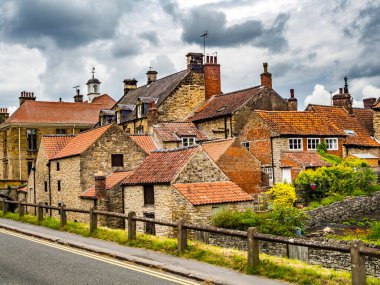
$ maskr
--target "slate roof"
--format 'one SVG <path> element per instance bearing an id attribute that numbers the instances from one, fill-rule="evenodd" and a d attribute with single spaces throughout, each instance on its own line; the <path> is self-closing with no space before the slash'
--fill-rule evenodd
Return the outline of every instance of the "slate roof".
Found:
<path id="1" fill-rule="evenodd" d="M 60 151 L 52 159 L 57 159 L 79 155 L 85 151 L 91 146 L 108 130 L 113 126 L 111 125 L 105 125 L 107 126 L 100 127 L 83 132 L 79 134 L 75 137 Z"/>
<path id="2" fill-rule="evenodd" d="M 135 171 L 131 176 L 123 181 L 122 185 L 153 184 L 166 183 L 170 183 L 182 169 L 189 160 L 194 153 L 199 150 L 199 147 L 187 147 L 185 148 L 171 149 L 155 151 L 150 154 Z"/>
<path id="3" fill-rule="evenodd" d="M 185 70 L 159 79 L 155 81 L 148 85 L 144 85 L 135 89 L 131 90 L 119 100 L 118 104 L 129 105 L 135 105 L 138 99 L 141 97 L 145 100 L 150 98 L 155 100 L 156 107 L 158 107 L 175 89 L 181 82 L 189 73 L 191 71 Z M 135 112 L 131 112 L 126 119 L 129 120 L 134 119 L 136 115 Z"/>
<path id="4" fill-rule="evenodd" d="M 330 164 L 323 160 L 323 158 L 316 152 L 309 152 L 303 151 L 305 152 L 282 152 L 281 155 L 281 159 L 280 161 L 281 167 L 291 167 L 298 166 L 302 168 L 309 167 L 316 167 L 329 166 Z"/>
<path id="5" fill-rule="evenodd" d="M 106 179 L 106 190 L 109 190 L 121 183 L 124 179 L 128 178 L 133 172 L 134 171 L 125 171 L 123 172 L 114 172 L 107 176 Z M 80 197 L 83 198 L 89 198 L 93 199 L 97 198 L 95 190 L 95 186 L 92 186 L 81 194 Z"/>
<path id="6" fill-rule="evenodd" d="M 154 125 L 154 130 L 159 137 L 160 137 L 163 142 L 174 142 L 181 141 L 181 137 L 196 137 L 197 141 L 203 141 L 208 140 L 208 137 L 191 122 L 164 122 Z"/>
<path id="7" fill-rule="evenodd" d="M 73 135 L 44 135 L 42 138 L 43 145 L 44 145 L 47 158 L 50 160 L 66 146 L 75 136 Z"/>
<path id="8" fill-rule="evenodd" d="M 227 149 L 232 145 L 235 140 L 236 139 L 233 138 L 229 139 L 218 140 L 206 142 L 202 143 L 202 147 L 207 154 L 216 162 Z"/>
<path id="9" fill-rule="evenodd" d="M 157 149 L 157 147 L 151 135 L 130 135 L 130 138 L 139 146 L 148 154 Z"/>
<path id="10" fill-rule="evenodd" d="M 220 95 L 214 96 L 207 101 L 199 107 L 189 119 L 191 121 L 200 121 L 208 119 L 220 117 L 231 114 L 246 104 L 250 100 L 259 93 L 265 87 L 259 86 L 254 87 L 250 88 Z"/>
<path id="11" fill-rule="evenodd" d="M 224 181 L 222 182 L 204 182 L 198 183 L 178 184 L 174 184 L 173 187 L 177 190 L 192 204 L 196 206 L 199 205 L 227 203 L 235 202 L 252 201 L 253 197 L 248 194 L 237 185 L 230 181 Z"/>

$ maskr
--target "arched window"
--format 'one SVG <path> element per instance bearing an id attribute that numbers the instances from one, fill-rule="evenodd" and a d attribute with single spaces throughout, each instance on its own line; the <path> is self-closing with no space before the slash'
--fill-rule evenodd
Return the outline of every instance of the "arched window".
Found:
<path id="1" fill-rule="evenodd" d="M 98 86 L 96 85 L 94 85 L 93 89 L 95 94 L 96 93 L 98 92 Z"/>

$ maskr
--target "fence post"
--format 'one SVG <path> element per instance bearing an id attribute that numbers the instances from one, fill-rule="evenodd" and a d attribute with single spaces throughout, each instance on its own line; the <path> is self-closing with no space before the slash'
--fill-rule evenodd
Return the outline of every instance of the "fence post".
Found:
<path id="1" fill-rule="evenodd" d="M 259 243 L 257 239 L 255 239 L 255 234 L 257 233 L 257 229 L 255 227 L 252 227 L 248 228 L 247 234 L 248 242 L 247 240 L 248 246 L 248 266 L 253 268 L 258 266 L 260 261 L 259 258 Z"/>
<path id="2" fill-rule="evenodd" d="M 127 227 L 128 233 L 128 241 L 131 241 L 136 239 L 136 222 L 133 218 L 137 217 L 136 216 L 136 213 L 132 211 L 128 213 L 128 229 Z"/>
<path id="3" fill-rule="evenodd" d="M 92 236 L 93 232 L 97 229 L 97 215 L 98 214 L 94 213 L 94 210 L 96 209 L 92 208 L 90 210 L 90 233 Z"/>
<path id="4" fill-rule="evenodd" d="M 355 285 L 365 285 L 366 283 L 366 276 L 365 261 L 364 256 L 360 255 L 360 251 L 363 247 L 363 242 L 358 240 L 354 240 L 351 244 L 350 255 L 351 253 L 351 264 L 352 284 Z"/>
<path id="5" fill-rule="evenodd" d="M 66 209 L 65 211 L 66 206 L 65 204 L 61 204 L 60 209 L 60 225 L 62 229 L 67 223 L 67 218 Z"/>
<path id="6" fill-rule="evenodd" d="M 6 198 L 3 198 L 2 202 L 3 206 L 3 215 L 5 215 L 8 211 L 8 203 L 6 202 Z"/>
<path id="7" fill-rule="evenodd" d="M 22 204 L 23 201 L 19 201 L 18 205 L 19 211 L 19 218 L 23 217 L 25 212 L 25 206 L 23 205 Z"/>
<path id="8" fill-rule="evenodd" d="M 187 247 L 187 230 L 184 226 L 185 221 L 182 219 L 181 218 L 178 222 L 177 227 L 178 232 L 177 235 L 178 238 L 177 247 L 179 253 L 183 253 L 184 251 Z"/>
<path id="9" fill-rule="evenodd" d="M 43 219 L 43 206 L 42 208 L 43 203 L 41 202 L 40 201 L 37 205 L 37 218 L 38 222 L 41 222 Z"/>

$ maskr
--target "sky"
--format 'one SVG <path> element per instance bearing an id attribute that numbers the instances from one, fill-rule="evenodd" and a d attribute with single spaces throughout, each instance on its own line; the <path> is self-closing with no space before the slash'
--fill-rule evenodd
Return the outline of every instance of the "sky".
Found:
<path id="1" fill-rule="evenodd" d="M 380 97 L 380 1 L 360 1 L 338 0 L 322 1 L 290 0 L 286 1 L 270 0 L 201 0 L 193 1 L 179 0 L 175 1 L 133 0 L 0 0 L 0 107 L 8 107 L 12 113 L 18 106 L 18 99 L 21 91 L 34 92 L 38 100 L 62 101 L 73 101 L 74 91 L 73 86 L 80 85 L 82 95 L 87 95 L 86 81 L 91 77 L 91 68 L 95 66 L 95 77 L 101 81 L 100 92 L 108 94 L 117 101 L 123 94 L 123 79 L 136 77 L 139 86 L 146 84 L 146 73 L 151 67 L 158 72 L 158 78 L 186 69 L 186 53 L 191 52 L 203 52 L 203 40 L 200 36 L 207 30 L 206 54 L 217 54 L 222 74 L 222 89 L 224 93 L 259 85 L 263 62 L 268 62 L 273 82 L 273 88 L 284 98 L 289 98 L 289 89 L 294 88 L 300 111 L 308 104 L 331 104 L 330 91 L 334 94 L 344 83 L 343 77 L 347 75 L 350 92 L 353 97 L 355 106 L 362 107 L 362 98 Z"/>

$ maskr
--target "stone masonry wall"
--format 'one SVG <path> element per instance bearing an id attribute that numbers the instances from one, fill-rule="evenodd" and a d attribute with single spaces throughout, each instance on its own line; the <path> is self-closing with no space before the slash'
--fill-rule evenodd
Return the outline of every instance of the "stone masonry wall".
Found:
<path id="1" fill-rule="evenodd" d="M 218 118 L 206 121 L 196 123 L 197 127 L 199 127 L 202 131 L 206 133 L 207 136 L 211 139 L 225 139 L 225 119 L 224 117 L 222 118 Z M 230 128 L 229 118 L 227 118 L 227 137 L 231 137 Z"/>

